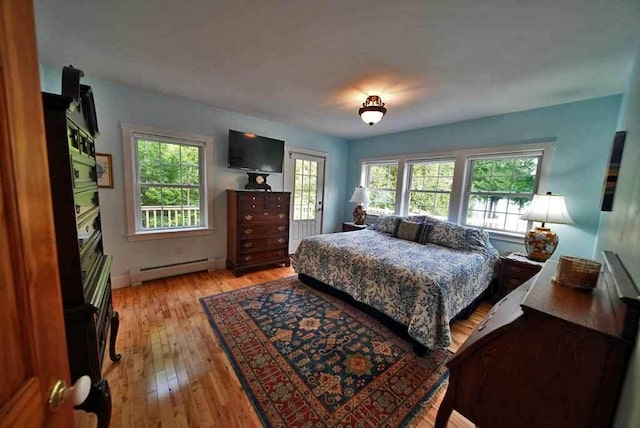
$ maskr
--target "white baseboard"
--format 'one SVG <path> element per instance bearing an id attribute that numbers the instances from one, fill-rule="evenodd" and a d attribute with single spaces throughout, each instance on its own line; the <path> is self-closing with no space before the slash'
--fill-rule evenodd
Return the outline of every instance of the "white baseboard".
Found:
<path id="1" fill-rule="evenodd" d="M 129 271 L 130 283 L 132 286 L 139 285 L 144 281 L 195 272 L 204 271 L 211 271 L 216 269 L 217 262 L 211 258 L 207 260 L 204 260 L 189 262 L 168 266 L 140 269 L 133 269 Z"/>
<path id="2" fill-rule="evenodd" d="M 118 276 L 112 276 L 111 279 L 111 283 L 112 289 L 122 288 L 130 286 L 131 284 L 129 275 L 120 275 Z"/>

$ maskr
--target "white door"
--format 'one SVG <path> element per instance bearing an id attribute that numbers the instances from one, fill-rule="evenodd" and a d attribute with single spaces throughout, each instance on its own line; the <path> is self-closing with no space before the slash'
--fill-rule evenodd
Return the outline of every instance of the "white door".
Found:
<path id="1" fill-rule="evenodd" d="M 318 155 L 290 150 L 288 154 L 287 167 L 285 173 L 286 188 L 291 191 L 291 209 L 290 238 L 289 249 L 291 253 L 295 252 L 301 240 L 306 237 L 322 233 L 323 197 L 324 187 L 325 157 Z"/>

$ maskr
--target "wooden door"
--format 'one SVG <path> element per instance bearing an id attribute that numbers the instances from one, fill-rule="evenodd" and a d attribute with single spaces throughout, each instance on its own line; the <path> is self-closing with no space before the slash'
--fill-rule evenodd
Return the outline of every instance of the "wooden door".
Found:
<path id="1" fill-rule="evenodd" d="M 323 205 L 324 187 L 325 157 L 302 152 L 298 152 L 291 150 L 289 154 L 289 158 L 285 174 L 286 189 L 291 191 L 291 198 L 290 235 L 289 252 L 294 253 L 302 239 L 308 236 L 322 234 Z"/>
<path id="2" fill-rule="evenodd" d="M 49 391 L 58 378 L 69 383 L 69 375 L 57 263 L 53 220 L 38 68 L 32 0 L 1 0 L 0 5 L 0 310 L 0 427 L 73 427 L 73 416 L 70 402 L 54 413 L 48 410 Z"/>

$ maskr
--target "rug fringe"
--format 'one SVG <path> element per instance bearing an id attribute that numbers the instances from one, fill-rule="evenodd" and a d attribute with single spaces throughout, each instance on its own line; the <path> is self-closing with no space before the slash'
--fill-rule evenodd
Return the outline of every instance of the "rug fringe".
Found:
<path id="1" fill-rule="evenodd" d="M 417 406 L 409 416 L 405 422 L 401 427 L 408 428 L 412 428 L 416 427 L 421 420 L 421 416 L 432 407 L 433 407 L 440 397 L 440 396 L 444 394 L 448 386 L 449 382 L 448 376 L 447 374 L 447 378 L 442 381 L 432 392 L 430 397 L 422 403 Z"/>

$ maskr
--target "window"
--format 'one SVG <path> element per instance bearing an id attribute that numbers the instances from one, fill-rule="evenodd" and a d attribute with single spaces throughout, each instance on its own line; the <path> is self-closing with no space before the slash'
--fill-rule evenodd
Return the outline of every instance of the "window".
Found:
<path id="1" fill-rule="evenodd" d="M 528 156 L 509 156 L 487 157 L 469 160 L 470 175 L 466 193 L 467 203 L 466 224 L 493 230 L 521 233 L 525 233 L 528 228 L 528 222 L 519 218 L 523 211 L 530 203 L 537 188 L 537 180 L 541 154 Z"/>
<path id="2" fill-rule="evenodd" d="M 211 219 L 209 204 L 206 168 L 212 142 L 209 137 L 197 136 L 123 125 L 123 139 L 125 147 L 125 163 L 129 169 L 125 174 L 126 182 L 128 225 L 129 238 L 146 239 L 161 237 L 176 236 L 174 232 L 180 232 L 184 235 L 196 234 L 210 231 Z"/>
<path id="3" fill-rule="evenodd" d="M 408 214 L 413 215 L 430 215 L 447 221 L 449 215 L 449 209 L 451 197 L 455 164 L 455 160 L 439 161 L 409 162 L 409 191 Z"/>
<path id="4" fill-rule="evenodd" d="M 552 155 L 555 147 L 554 143 L 527 144 L 411 155 L 394 156 L 393 160 L 385 158 L 363 160 L 361 170 L 361 183 L 368 188 L 370 199 L 368 214 L 428 215 L 453 222 L 487 229 L 496 238 L 517 242 L 530 226 L 528 222 L 518 219 L 540 188 L 544 189 L 544 181 L 548 174 Z"/>
<path id="5" fill-rule="evenodd" d="M 365 182 L 369 192 L 369 197 L 368 212 L 375 214 L 394 214 L 396 207 L 396 190 L 398 179 L 398 162 L 389 163 L 378 163 L 366 165 L 366 177 Z"/>

